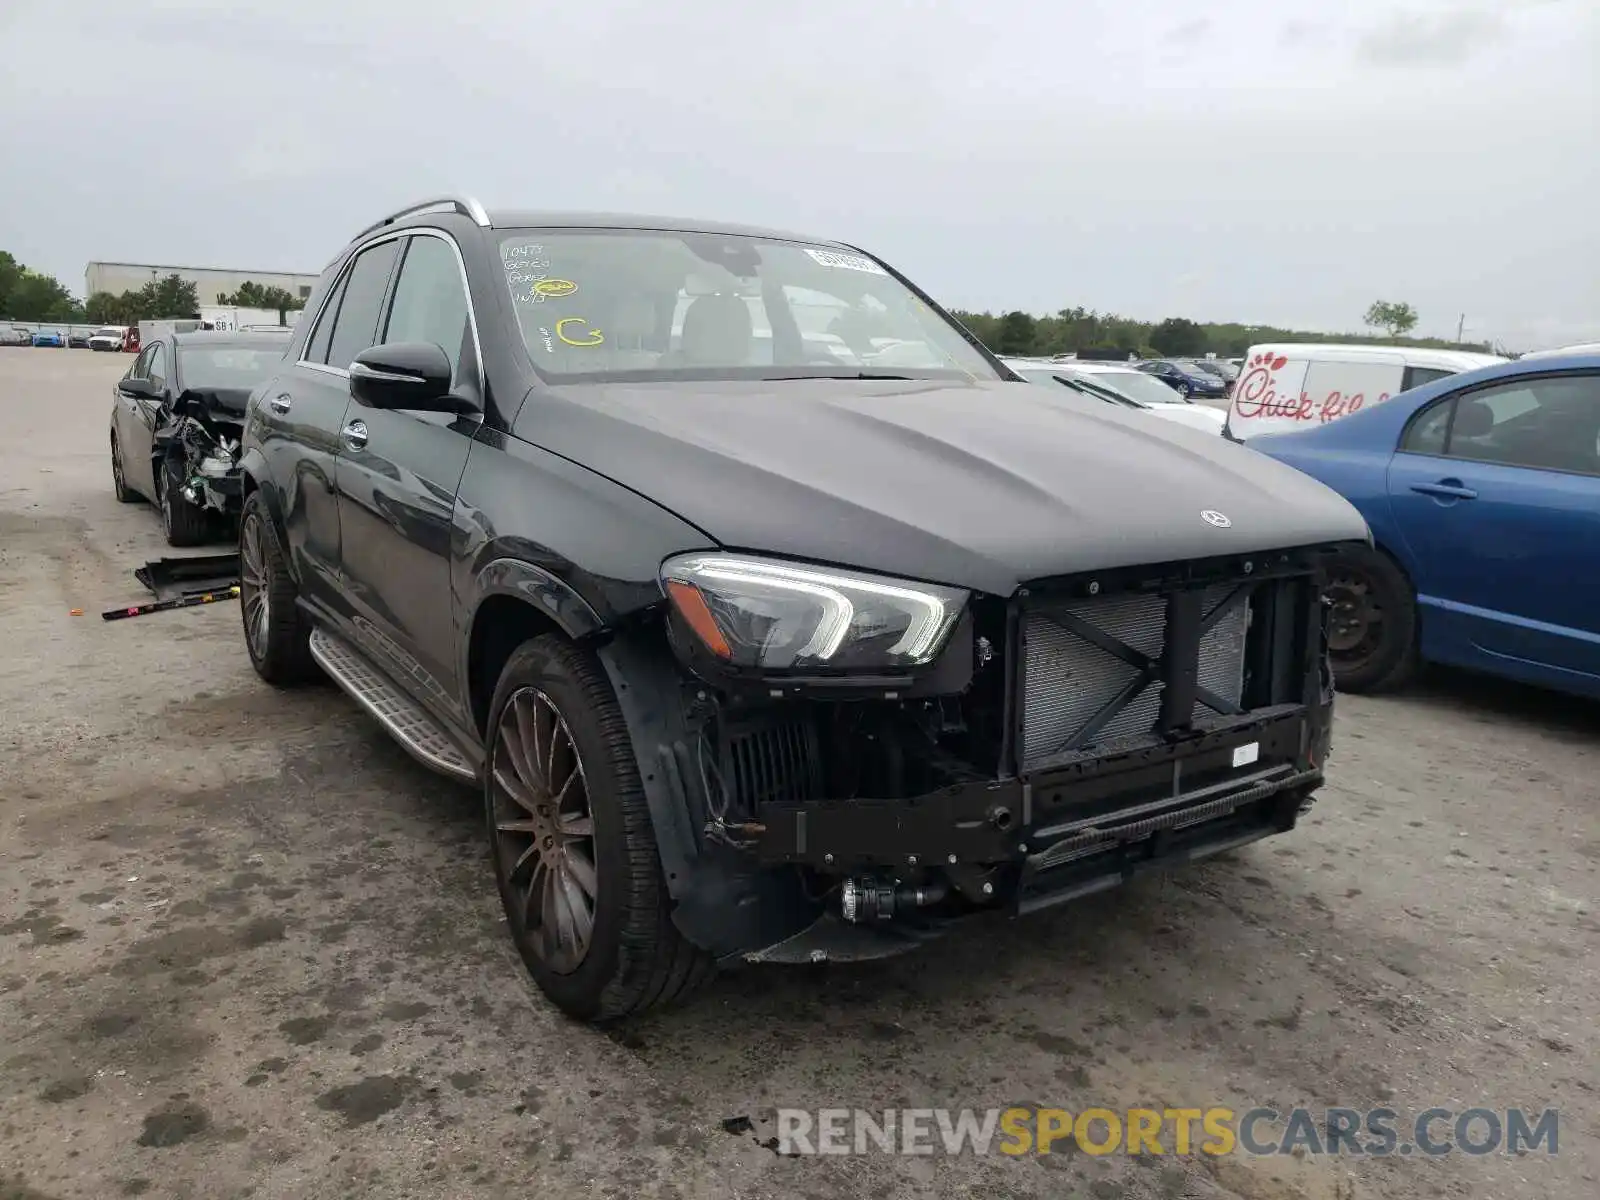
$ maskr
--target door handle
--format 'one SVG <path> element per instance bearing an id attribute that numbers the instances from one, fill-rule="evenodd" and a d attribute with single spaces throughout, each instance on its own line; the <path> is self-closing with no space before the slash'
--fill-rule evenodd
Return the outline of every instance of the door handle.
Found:
<path id="1" fill-rule="evenodd" d="M 1418 483 L 1411 485 L 1411 490 L 1418 493 L 1444 499 L 1468 500 L 1477 498 L 1478 494 L 1475 490 L 1465 487 L 1459 479 L 1447 478 L 1434 483 Z"/>
<path id="2" fill-rule="evenodd" d="M 286 414 L 290 411 L 292 404 L 291 397 L 285 393 L 269 399 L 268 405 L 274 413 L 281 415 Z"/>
<path id="3" fill-rule="evenodd" d="M 345 444 L 349 449 L 358 451 L 364 448 L 368 440 L 368 430 L 363 420 L 352 420 L 346 424 L 342 432 Z"/>

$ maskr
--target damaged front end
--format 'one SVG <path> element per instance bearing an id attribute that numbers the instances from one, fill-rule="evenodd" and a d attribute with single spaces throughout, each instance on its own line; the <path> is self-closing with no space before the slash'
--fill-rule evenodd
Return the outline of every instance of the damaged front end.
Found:
<path id="1" fill-rule="evenodd" d="M 156 456 L 180 482 L 179 492 L 185 500 L 199 508 L 227 516 L 237 515 L 241 504 L 242 490 L 239 468 L 242 434 L 242 406 L 234 395 L 200 391 L 184 391 L 174 401 L 166 422 L 156 432 L 153 445 Z"/>
<path id="2" fill-rule="evenodd" d="M 796 604 L 836 604 L 838 626 L 777 670 L 749 661 L 738 641 L 773 645 L 794 609 L 728 566 L 729 588 L 701 587 L 668 571 L 664 581 L 672 604 L 664 640 L 641 632 L 616 638 L 602 651 L 636 744 L 677 923 L 689 939 L 724 958 L 782 961 L 875 957 L 917 945 L 959 917 L 994 908 L 1022 914 L 1114 886 L 1142 871 L 1197 860 L 1292 828 L 1322 780 L 1330 739 L 1333 700 L 1320 581 L 1324 547 L 1102 572 L 1033 583 L 1008 599 L 884 582 L 885 610 L 866 589 L 853 606 L 829 580 L 792 572 Z M 862 644 L 854 669 L 821 669 L 816 650 Z M 938 626 L 936 647 L 917 640 Z M 894 618 L 897 603 L 914 619 Z"/>

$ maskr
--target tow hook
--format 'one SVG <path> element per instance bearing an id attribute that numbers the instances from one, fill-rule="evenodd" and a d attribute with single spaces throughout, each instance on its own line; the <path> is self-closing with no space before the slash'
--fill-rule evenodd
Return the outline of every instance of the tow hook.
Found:
<path id="1" fill-rule="evenodd" d="M 847 878 L 840 887 L 840 914 L 847 923 L 858 924 L 886 922 L 909 911 L 936 904 L 948 894 L 948 886 L 940 881 L 914 885 L 901 884 L 893 880 L 868 878 Z"/>

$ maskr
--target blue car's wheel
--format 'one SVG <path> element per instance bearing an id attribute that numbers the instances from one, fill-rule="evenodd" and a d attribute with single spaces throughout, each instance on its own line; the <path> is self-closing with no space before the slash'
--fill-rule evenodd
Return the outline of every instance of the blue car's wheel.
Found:
<path id="1" fill-rule="evenodd" d="M 1347 693 L 1373 693 L 1398 689 L 1411 679 L 1418 665 L 1416 608 L 1413 588 L 1401 569 L 1381 550 L 1363 548 L 1342 552 L 1331 566 L 1324 594 L 1334 605 L 1330 618 L 1329 649 L 1337 688 Z"/>

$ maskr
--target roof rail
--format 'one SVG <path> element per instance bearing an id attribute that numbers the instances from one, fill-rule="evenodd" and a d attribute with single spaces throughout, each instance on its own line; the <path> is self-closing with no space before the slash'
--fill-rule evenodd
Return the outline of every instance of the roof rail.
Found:
<path id="1" fill-rule="evenodd" d="M 433 209 L 448 207 L 455 212 L 470 218 L 479 226 L 485 228 L 491 227 L 488 214 L 480 203 L 472 197 L 452 195 L 430 199 L 410 205 L 379 220 L 362 229 L 355 237 L 360 238 L 377 229 L 406 217 L 426 212 Z"/>

